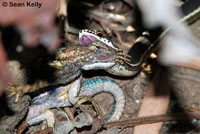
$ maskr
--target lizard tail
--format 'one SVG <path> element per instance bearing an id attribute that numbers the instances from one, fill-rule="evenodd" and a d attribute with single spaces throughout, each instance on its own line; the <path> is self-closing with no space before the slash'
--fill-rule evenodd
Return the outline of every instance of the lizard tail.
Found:
<path id="1" fill-rule="evenodd" d="M 107 122 L 119 120 L 123 112 L 125 105 L 125 96 L 123 91 L 117 83 L 107 78 L 95 78 L 90 80 L 84 81 L 82 83 L 81 88 L 79 96 L 94 96 L 100 93 L 105 92 L 109 93 L 113 96 L 115 104 L 114 103 L 113 109 L 111 114 L 105 118 L 106 123 Z"/>

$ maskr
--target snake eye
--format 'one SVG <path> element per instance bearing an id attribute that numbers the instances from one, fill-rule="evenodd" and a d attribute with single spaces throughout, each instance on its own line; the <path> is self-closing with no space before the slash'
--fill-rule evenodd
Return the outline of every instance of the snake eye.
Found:
<path id="1" fill-rule="evenodd" d="M 102 32 L 97 32 L 97 36 L 99 37 L 103 37 L 103 36 Z"/>
<path id="2" fill-rule="evenodd" d="M 100 49 L 100 46 L 96 46 L 97 49 Z"/>

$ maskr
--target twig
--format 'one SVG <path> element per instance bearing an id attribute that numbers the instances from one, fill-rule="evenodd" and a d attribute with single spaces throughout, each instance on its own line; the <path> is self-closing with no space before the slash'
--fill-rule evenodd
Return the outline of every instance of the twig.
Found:
<path id="1" fill-rule="evenodd" d="M 185 80 L 194 82 L 199 83 L 200 81 L 200 79 L 194 76 L 185 75 L 175 74 L 174 75 L 170 77 L 174 78 L 183 79 Z"/>
<path id="2" fill-rule="evenodd" d="M 53 133 L 53 128 L 46 128 L 46 129 L 35 132 L 34 134 L 49 134 Z"/>
<path id="3" fill-rule="evenodd" d="M 60 3 L 58 13 L 57 11 L 58 16 L 63 16 L 64 18 L 64 26 L 66 30 L 69 26 L 68 20 L 68 16 L 67 9 L 69 0 L 60 0 Z"/>
<path id="4" fill-rule="evenodd" d="M 129 120 L 114 122 L 107 123 L 105 126 L 108 128 L 116 126 L 135 126 L 139 125 L 155 123 L 160 122 L 172 121 L 181 120 L 187 120 L 196 119 L 200 119 L 200 112 L 184 112 L 186 113 L 171 114 L 157 115 L 151 116 L 137 117 L 133 119 Z"/>
<path id="5" fill-rule="evenodd" d="M 69 116 L 70 120 L 73 120 L 74 122 L 75 119 L 73 114 L 69 107 L 65 107 L 64 110 L 67 114 Z"/>
<path id="6" fill-rule="evenodd" d="M 93 17 L 93 19 L 99 23 L 109 36 L 110 38 L 112 35 L 112 31 L 110 25 L 110 23 L 101 18 L 97 17 Z"/>
<path id="7" fill-rule="evenodd" d="M 24 121 L 25 122 L 21 122 L 23 123 L 18 127 L 17 132 L 17 134 L 21 134 L 28 126 L 28 123 Z"/>
<path id="8" fill-rule="evenodd" d="M 134 40 L 133 42 L 126 42 L 122 41 L 121 37 L 119 33 L 119 32 L 113 30 L 113 32 L 117 37 L 117 39 L 120 44 L 129 48 L 134 44 Z"/>
<path id="9" fill-rule="evenodd" d="M 96 10 L 89 10 L 89 14 L 93 16 L 99 17 L 105 19 L 110 22 L 120 23 L 126 26 L 128 25 L 132 25 L 131 24 L 133 20 L 132 13 L 132 11 L 128 12 L 125 14 L 116 14 L 103 12 Z"/>

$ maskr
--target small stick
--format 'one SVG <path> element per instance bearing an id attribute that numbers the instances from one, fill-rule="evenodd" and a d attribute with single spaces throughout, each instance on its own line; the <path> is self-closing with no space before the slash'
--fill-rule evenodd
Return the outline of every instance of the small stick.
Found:
<path id="1" fill-rule="evenodd" d="M 35 132 L 34 134 L 49 134 L 53 133 L 53 128 L 46 128 L 46 129 Z"/>
<path id="2" fill-rule="evenodd" d="M 73 121 L 75 120 L 73 113 L 70 109 L 69 107 L 65 107 L 64 110 L 67 114 L 69 116 L 70 120 L 74 120 Z"/>
<path id="3" fill-rule="evenodd" d="M 129 120 L 114 122 L 110 122 L 105 124 L 106 128 L 108 128 L 116 126 L 133 126 L 147 124 L 155 123 L 160 122 L 172 121 L 181 120 L 187 120 L 196 119 L 200 119 L 200 112 L 185 112 L 185 113 L 169 114 L 155 115 L 151 116 L 137 117 L 133 119 Z"/>

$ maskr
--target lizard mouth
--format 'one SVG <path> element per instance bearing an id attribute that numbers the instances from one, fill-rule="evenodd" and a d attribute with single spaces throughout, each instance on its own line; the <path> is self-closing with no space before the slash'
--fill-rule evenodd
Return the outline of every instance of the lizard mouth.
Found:
<path id="1" fill-rule="evenodd" d="M 83 35 L 80 39 L 80 44 L 84 45 L 89 44 L 98 40 L 98 39 L 92 36 L 88 35 Z"/>

